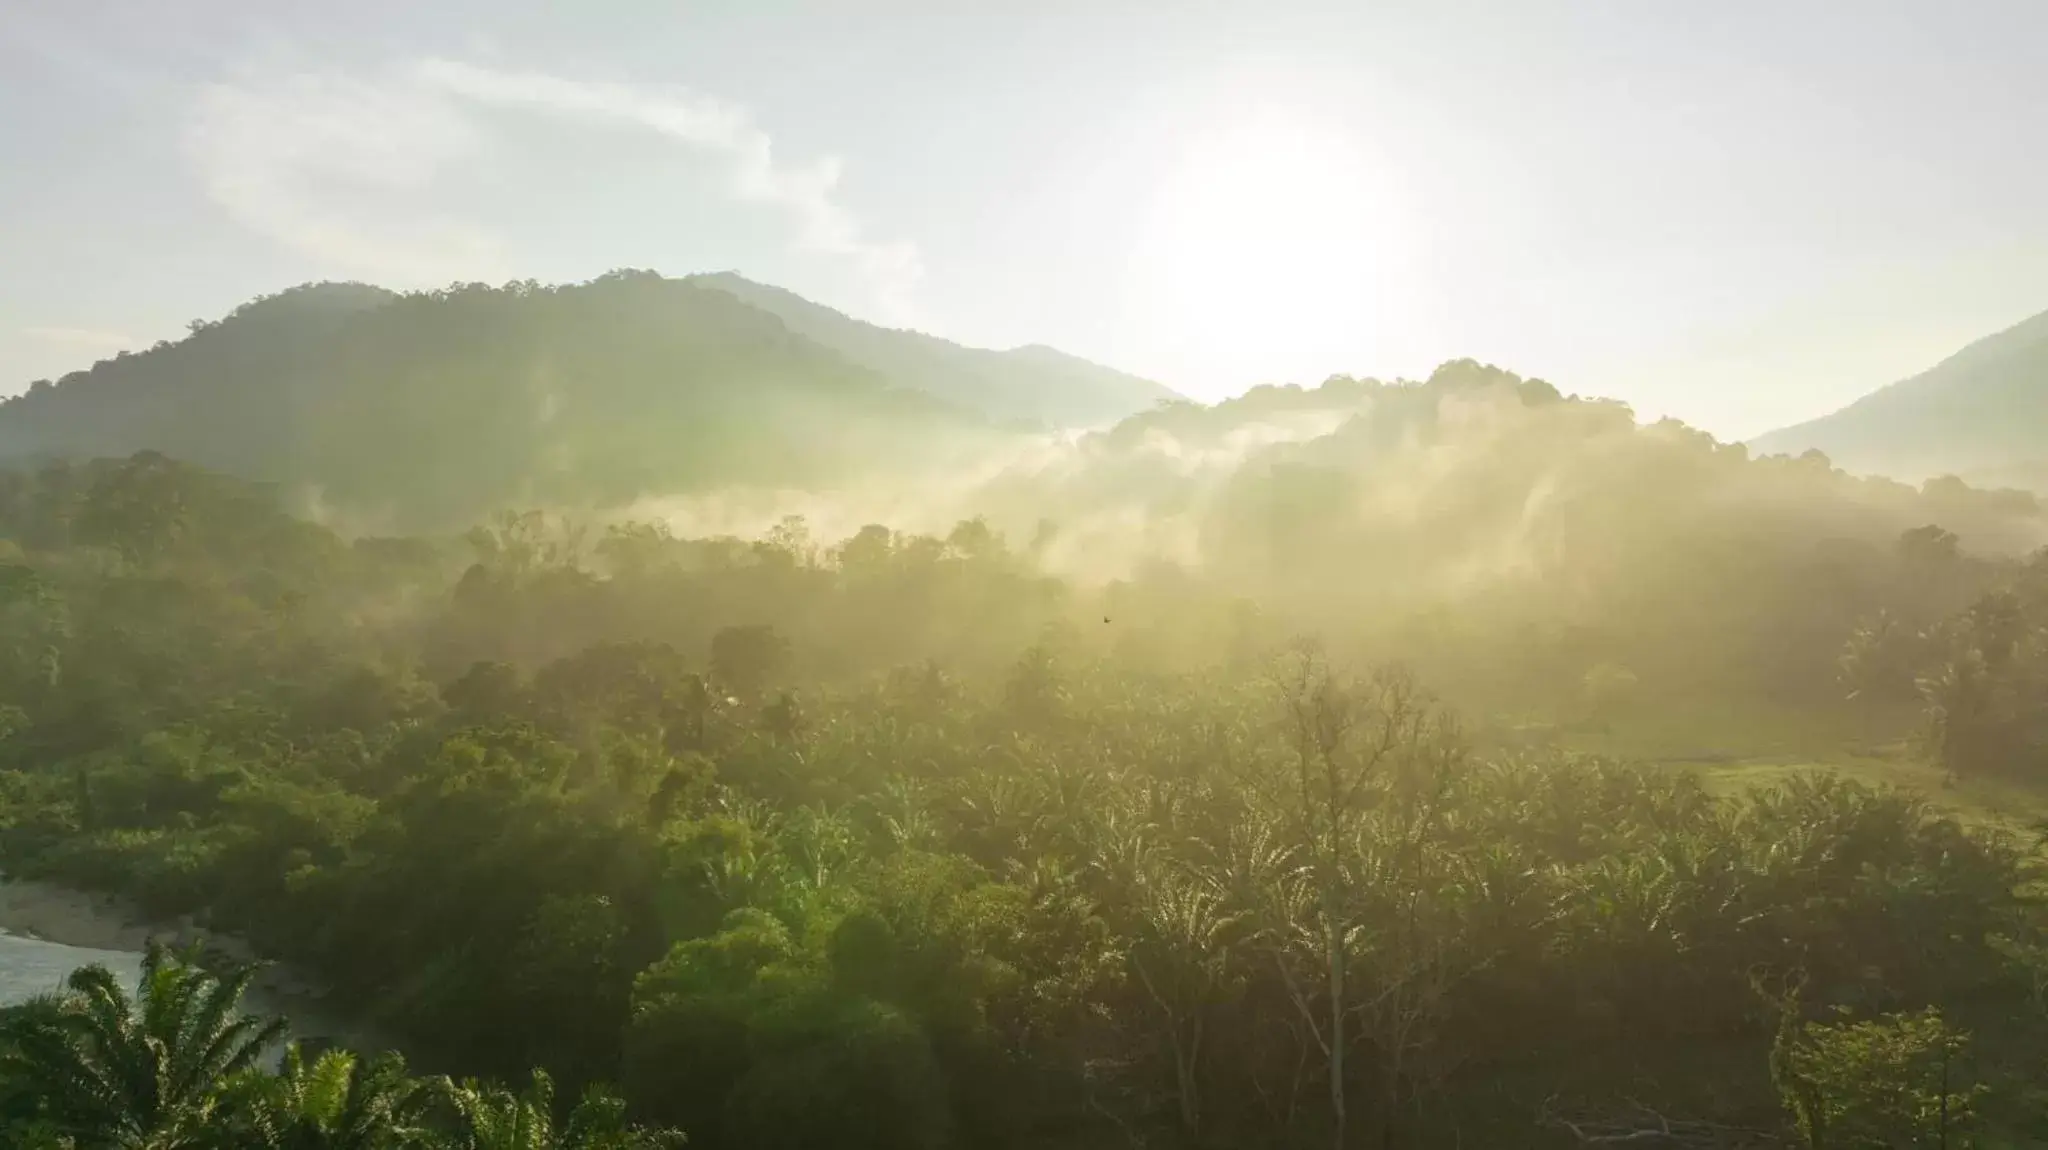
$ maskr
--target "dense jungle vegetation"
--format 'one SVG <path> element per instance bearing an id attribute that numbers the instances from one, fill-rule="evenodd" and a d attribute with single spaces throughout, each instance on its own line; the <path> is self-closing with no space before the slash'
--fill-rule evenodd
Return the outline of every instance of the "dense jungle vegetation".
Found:
<path id="1" fill-rule="evenodd" d="M 269 1067 L 270 1028 L 237 1019 L 243 972 L 154 953 L 133 995 L 102 970 L 0 1022 L 0 1114 L 14 1146 L 616 1147 L 802 1148 L 1673 1145 L 2000 1146 L 2048 1140 L 2039 1050 L 2048 1030 L 2048 941 L 2025 811 L 1985 812 L 1841 771 L 1793 771 L 1749 787 L 1685 765 L 1594 754 L 1609 733 L 1664 721 L 1801 722 L 1902 762 L 1930 759 L 1955 787 L 2028 791 L 2048 769 L 2048 562 L 2031 496 L 1849 478 L 1818 457 L 1768 459 L 1469 363 L 1422 383 L 1261 389 L 1215 409 L 1171 404 L 972 488 L 988 512 L 948 527 L 833 531 L 790 517 L 760 537 L 700 536 L 616 516 L 503 513 L 465 535 L 353 536 L 288 513 L 290 496 L 156 455 L 45 462 L 0 477 L 0 860 L 9 872 L 127 896 L 153 916 L 195 915 L 320 980 L 406 1056 L 307 1050 Z"/>

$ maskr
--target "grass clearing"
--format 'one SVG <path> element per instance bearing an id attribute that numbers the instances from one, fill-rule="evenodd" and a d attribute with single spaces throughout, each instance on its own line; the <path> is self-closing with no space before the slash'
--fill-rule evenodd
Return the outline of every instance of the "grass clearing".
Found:
<path id="1" fill-rule="evenodd" d="M 1932 805 L 1970 825 L 2000 829 L 2032 839 L 2036 824 L 2048 823 L 2048 791 L 1993 778 L 1956 778 L 1928 760 L 1914 743 L 1917 716 L 1909 712 L 1834 712 L 1711 704 L 1679 710 L 1644 710 L 1612 724 L 1556 730 L 1553 742 L 1568 750 L 1697 771 L 1712 791 L 1732 796 L 1754 787 L 1772 786 L 1800 773 L 1834 771 L 1872 785 L 1893 787 L 1921 795 Z"/>

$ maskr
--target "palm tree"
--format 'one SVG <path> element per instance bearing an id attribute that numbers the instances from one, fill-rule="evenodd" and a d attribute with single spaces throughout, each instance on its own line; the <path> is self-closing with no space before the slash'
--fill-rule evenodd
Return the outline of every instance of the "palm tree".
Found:
<path id="1" fill-rule="evenodd" d="M 31 1010 L 13 1012 L 0 1022 L 0 1075 L 26 1096 L 40 1099 L 41 1117 L 53 1128 L 87 1146 L 140 1150 L 173 1150 L 203 1146 L 224 1084 L 257 1065 L 265 1049 L 281 1039 L 286 1023 L 241 1015 L 238 1008 L 256 969 L 245 965 L 215 977 L 152 942 L 143 959 L 136 992 L 131 1000 L 108 969 L 96 963 L 73 972 L 65 992 Z"/>
<path id="2" fill-rule="evenodd" d="M 224 1107 L 231 1112 L 231 1124 L 253 1144 L 273 1150 L 392 1150 L 424 1144 L 422 1121 L 431 1095 L 426 1083 L 407 1075 L 403 1057 L 391 1052 L 367 1062 L 347 1050 L 330 1050 L 308 1063 L 296 1043 L 287 1049 L 279 1074 L 248 1073 L 230 1089 Z"/>
<path id="3" fill-rule="evenodd" d="M 22 1082 L 8 1069 L 14 1064 L 10 1054 L 17 1048 L 16 1036 L 37 1027 L 52 1024 L 64 1012 L 64 1000 L 56 994 L 45 994 L 0 1010 L 0 1138 L 10 1147 L 21 1147 L 25 1150 L 65 1150 L 73 1144 L 47 1119 L 44 1095 L 36 1084 Z"/>
<path id="4" fill-rule="evenodd" d="M 454 1137 L 446 1143 L 450 1150 L 665 1150 L 685 1144 L 681 1133 L 631 1127 L 626 1120 L 623 1100 L 594 1088 L 576 1106 L 558 1130 L 553 1118 L 554 1087 L 547 1073 L 536 1068 L 529 1089 L 516 1094 L 496 1085 L 467 1080 L 458 1085 L 443 1080 L 443 1092 L 456 1117 Z"/>

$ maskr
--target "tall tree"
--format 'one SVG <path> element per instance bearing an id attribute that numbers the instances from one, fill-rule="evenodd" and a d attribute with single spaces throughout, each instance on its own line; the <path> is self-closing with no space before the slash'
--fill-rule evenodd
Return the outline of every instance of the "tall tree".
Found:
<path id="1" fill-rule="evenodd" d="M 594 1089 L 586 1094 L 559 1124 L 555 1119 L 554 1086 L 546 1072 L 536 1070 L 527 1089 L 517 1092 L 469 1079 L 459 1084 L 443 1083 L 444 1093 L 457 1119 L 450 1150 L 663 1150 L 684 1145 L 684 1136 L 676 1131 L 639 1129 L 626 1123 L 624 1102 L 612 1094 Z"/>
<path id="2" fill-rule="evenodd" d="M 281 1039 L 287 1026 L 282 1019 L 264 1020 L 243 1014 L 239 1006 L 255 970 L 244 965 L 217 978 L 153 942 L 145 953 L 135 994 L 131 999 L 105 965 L 94 964 L 74 972 L 53 1007 L 14 1014 L 0 1025 L 0 1074 L 41 1098 L 45 1116 L 55 1128 L 89 1145 L 158 1150 L 204 1146 L 226 1082 L 259 1064 L 264 1051 Z"/>
<path id="3" fill-rule="evenodd" d="M 423 1082 L 408 1075 L 402 1058 L 393 1052 L 368 1061 L 347 1050 L 329 1050 L 308 1063 L 297 1044 L 288 1048 L 279 1074 L 246 1074 L 227 1091 L 228 1128 L 232 1135 L 272 1150 L 394 1150 L 423 1144 L 430 1093 Z"/>

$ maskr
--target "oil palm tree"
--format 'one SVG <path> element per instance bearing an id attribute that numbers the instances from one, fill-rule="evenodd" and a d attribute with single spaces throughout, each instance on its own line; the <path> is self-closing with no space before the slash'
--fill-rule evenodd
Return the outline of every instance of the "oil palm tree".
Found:
<path id="1" fill-rule="evenodd" d="M 602 1090 L 591 1090 L 559 1125 L 554 1121 L 554 1087 L 549 1075 L 537 1068 L 527 1089 L 517 1093 L 496 1085 L 467 1080 L 457 1084 L 443 1080 L 442 1090 L 455 1117 L 453 1137 L 433 1145 L 451 1150 L 667 1150 L 685 1145 L 681 1133 L 632 1127 L 626 1122 L 624 1101 Z"/>
<path id="2" fill-rule="evenodd" d="M 279 1074 L 249 1073 L 231 1088 L 224 1108 L 231 1112 L 226 1123 L 244 1143 L 272 1150 L 389 1150 L 428 1145 L 423 1123 L 432 1095 L 427 1083 L 408 1075 L 402 1057 L 390 1052 L 367 1062 L 348 1050 L 329 1050 L 308 1063 L 296 1043 L 287 1050 Z"/>
<path id="3" fill-rule="evenodd" d="M 43 1120 L 84 1147 L 108 1147 L 123 1150 L 181 1150 L 209 1145 L 224 1084 L 257 1065 L 264 1051 L 283 1036 L 285 1022 L 244 1016 L 238 1009 L 256 968 L 244 966 L 215 977 L 153 942 L 144 956 L 135 994 L 131 999 L 108 968 L 96 963 L 73 972 L 63 993 L 31 1010 L 14 1012 L 0 1022 L 0 1076 L 39 1101 Z"/>

